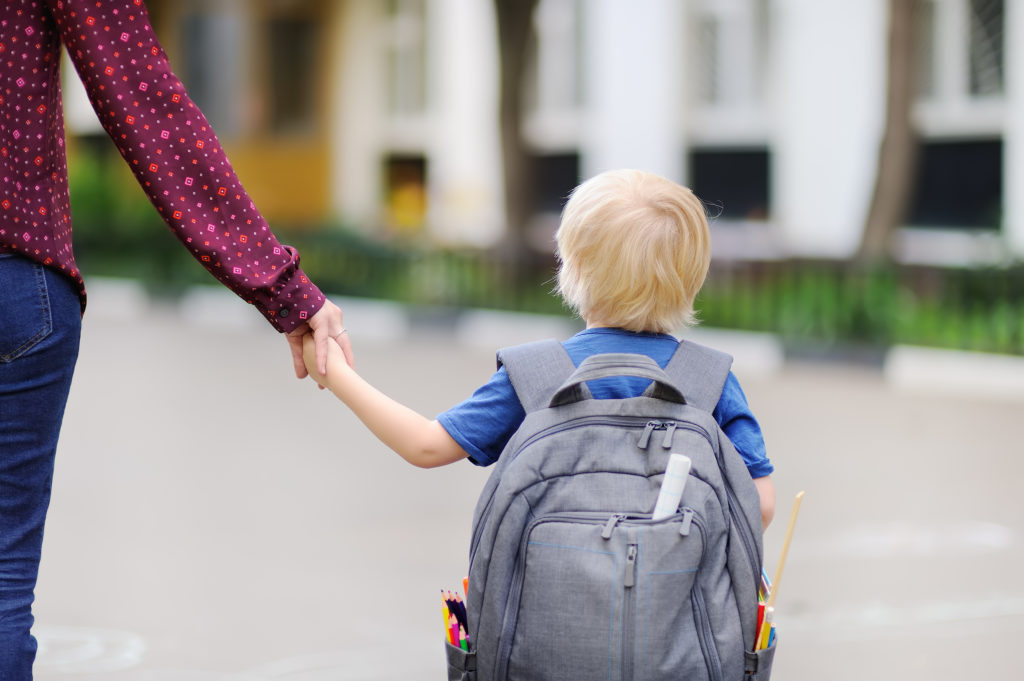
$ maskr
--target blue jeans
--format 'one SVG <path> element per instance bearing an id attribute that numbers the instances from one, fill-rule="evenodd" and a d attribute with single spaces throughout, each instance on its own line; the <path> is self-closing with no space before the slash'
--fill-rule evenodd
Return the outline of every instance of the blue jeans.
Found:
<path id="1" fill-rule="evenodd" d="M 70 279 L 18 255 L 0 252 L 0 681 L 29 681 L 37 645 L 30 632 L 33 621 L 31 609 L 39 565 L 45 516 L 49 504 L 57 441 L 79 348 L 81 317 L 79 298 Z"/>

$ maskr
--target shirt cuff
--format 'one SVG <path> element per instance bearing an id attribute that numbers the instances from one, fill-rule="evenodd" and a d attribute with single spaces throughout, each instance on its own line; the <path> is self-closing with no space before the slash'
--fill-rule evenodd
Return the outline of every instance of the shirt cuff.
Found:
<path id="1" fill-rule="evenodd" d="M 483 467 L 493 464 L 495 460 L 490 458 L 485 452 L 475 445 L 465 437 L 448 417 L 446 413 L 441 413 L 436 419 L 448 433 L 467 454 L 468 460 L 475 465 Z"/>
<path id="2" fill-rule="evenodd" d="M 289 333 L 307 322 L 323 305 L 326 298 L 319 288 L 307 277 L 303 270 L 297 268 L 287 281 L 275 285 L 272 295 L 262 300 L 254 301 L 255 306 L 271 325 L 281 332 Z"/>
<path id="3" fill-rule="evenodd" d="M 768 476 L 774 472 L 774 467 L 769 459 L 762 459 L 762 460 L 746 464 L 751 477 L 755 479 Z"/>

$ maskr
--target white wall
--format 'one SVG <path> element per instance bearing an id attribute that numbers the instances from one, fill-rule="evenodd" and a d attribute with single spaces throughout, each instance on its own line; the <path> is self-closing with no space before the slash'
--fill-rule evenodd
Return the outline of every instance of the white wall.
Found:
<path id="1" fill-rule="evenodd" d="M 497 52 L 492 3 L 479 0 L 429 0 L 429 113 L 411 124 L 385 120 L 379 24 L 380 0 L 345 0 L 336 52 L 331 146 L 335 162 L 332 197 L 336 211 L 360 224 L 375 225 L 381 208 L 380 157 L 388 150 L 423 150 L 428 158 L 431 233 L 442 241 L 486 245 L 499 239 L 504 228 L 497 121 Z M 772 151 L 773 233 L 779 235 L 782 254 L 844 258 L 857 248 L 870 202 L 884 120 L 887 25 L 886 0 L 772 0 L 772 76 L 763 130 Z M 614 167 L 642 167 L 686 183 L 687 88 L 693 83 L 687 64 L 686 2 L 679 0 L 587 0 L 581 3 L 583 99 L 575 128 L 550 127 L 543 143 L 557 148 L 562 134 L 566 148 L 579 148 L 583 177 Z M 1006 2 L 1006 53 L 1005 241 L 1018 257 L 1024 257 L 1024 114 L 1024 2 Z"/>
<path id="2" fill-rule="evenodd" d="M 1004 43 L 1006 64 L 1005 74 L 1007 114 L 1005 124 L 1004 151 L 1004 214 L 1003 227 L 1006 242 L 1013 256 L 1024 260 L 1024 2 L 1014 1 L 1005 4 L 1006 15 Z"/>
<path id="3" fill-rule="evenodd" d="M 504 219 L 497 106 L 498 59 L 492 3 L 478 0 L 434 0 L 430 6 L 428 37 L 432 66 L 428 83 L 428 97 L 431 109 L 431 136 L 426 142 L 428 151 L 429 219 L 431 232 L 438 240 L 485 246 L 496 242 L 502 235 Z"/>
<path id="4" fill-rule="evenodd" d="M 883 122 L 885 94 L 885 64 L 887 21 L 884 0 L 777 0 L 775 8 L 778 75 L 774 97 L 778 129 L 773 150 L 774 220 L 782 232 L 785 249 L 796 254 L 842 257 L 850 255 L 858 245 L 870 200 Z"/>
<path id="5" fill-rule="evenodd" d="M 427 4 L 427 111 L 401 116 L 387 112 L 387 73 L 382 34 L 383 5 L 377 0 L 346 0 L 333 19 L 338 22 L 330 34 L 341 36 L 333 53 L 331 143 L 332 153 L 331 202 L 335 213 L 357 225 L 372 228 L 381 222 L 383 193 L 381 160 L 390 152 L 423 153 L 427 162 L 428 230 L 439 241 L 485 246 L 498 240 L 504 231 L 497 112 L 497 56 L 491 3 L 477 0 L 429 0 Z"/>
<path id="6" fill-rule="evenodd" d="M 92 107 L 87 92 L 65 50 L 62 54 L 62 90 L 65 125 L 68 134 L 95 134 L 103 132 L 103 128 Z"/>
<path id="7" fill-rule="evenodd" d="M 340 36 L 332 50 L 330 70 L 333 88 L 329 95 L 327 128 L 332 161 L 329 182 L 331 207 L 335 214 L 357 226 L 371 227 L 377 224 L 381 211 L 381 185 L 380 154 L 381 124 L 380 103 L 384 100 L 379 38 L 372 29 L 378 24 L 378 3 L 374 0 L 346 0 L 338 11 L 331 13 L 331 20 L 337 22 L 326 34 Z"/>
<path id="8" fill-rule="evenodd" d="M 581 152 L 581 173 L 585 178 L 608 169 L 624 167 L 641 168 L 677 180 L 683 180 L 684 157 L 681 89 L 686 74 L 682 73 L 683 4 L 675 0 L 590 0 L 583 4 L 585 129 Z"/>

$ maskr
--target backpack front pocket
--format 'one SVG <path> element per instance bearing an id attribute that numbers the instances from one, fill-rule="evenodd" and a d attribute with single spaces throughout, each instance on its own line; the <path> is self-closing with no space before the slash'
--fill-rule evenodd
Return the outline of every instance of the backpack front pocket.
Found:
<path id="1" fill-rule="evenodd" d="M 521 550 L 503 627 L 497 679 L 533 681 L 572 679 L 611 679 L 610 671 L 619 656 L 616 649 L 620 630 L 617 624 L 622 605 L 621 588 L 624 548 L 620 541 L 613 545 L 602 539 L 600 521 L 568 516 L 545 518 L 531 527 Z"/>
<path id="2" fill-rule="evenodd" d="M 636 589 L 633 596 L 636 600 L 633 637 L 624 639 L 624 650 L 632 649 L 632 664 L 625 666 L 623 677 L 646 681 L 677 681 L 682 678 L 721 680 L 721 673 L 718 652 L 714 647 L 713 637 L 704 635 L 707 625 L 706 613 L 699 606 L 703 601 L 699 576 L 705 548 L 703 519 L 688 508 L 681 515 L 682 521 L 636 526 L 638 550 Z M 686 536 L 680 536 L 681 528 L 689 532 Z"/>
<path id="3" fill-rule="evenodd" d="M 689 510 L 659 522 L 641 517 L 595 513 L 560 514 L 539 519 L 529 527 L 521 548 L 503 625 L 496 678 L 512 681 L 534 681 L 574 679 L 678 679 L 684 669 L 699 669 L 701 677 L 709 676 L 691 601 L 703 549 L 703 537 L 693 512 Z"/>

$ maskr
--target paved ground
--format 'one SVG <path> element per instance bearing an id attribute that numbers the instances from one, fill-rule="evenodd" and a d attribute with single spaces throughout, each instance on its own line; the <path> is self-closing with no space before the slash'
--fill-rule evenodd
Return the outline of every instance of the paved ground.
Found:
<path id="1" fill-rule="evenodd" d="M 411 468 L 374 441 L 330 395 L 292 377 L 284 341 L 245 312 L 223 325 L 203 323 L 204 305 L 195 303 L 193 319 L 151 308 L 96 287 L 59 454 L 36 611 L 40 652 L 36 677 L 42 681 L 218 681 L 423 680 L 443 678 L 437 589 L 456 586 L 465 572 L 470 517 L 486 473 L 464 464 L 430 472 Z M 766 538 L 766 563 L 773 572 L 793 495 L 802 488 L 807 492 L 778 603 L 781 642 L 773 678 L 785 680 L 1016 678 L 1013 652 L 1024 638 L 1024 505 L 1018 492 L 1024 475 L 1020 436 L 1024 402 L 1014 398 L 960 398 L 895 390 L 874 367 L 789 362 L 776 369 L 761 356 L 741 378 L 764 428 L 777 470 L 779 513 Z M 405 325 L 400 315 L 357 310 L 348 316 L 359 368 L 371 381 L 425 413 L 434 414 L 466 395 L 491 372 L 493 352 L 439 330 Z"/>

